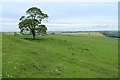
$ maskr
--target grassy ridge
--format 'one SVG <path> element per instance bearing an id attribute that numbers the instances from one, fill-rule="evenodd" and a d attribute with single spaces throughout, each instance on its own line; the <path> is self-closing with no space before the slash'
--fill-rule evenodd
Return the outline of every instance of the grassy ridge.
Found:
<path id="1" fill-rule="evenodd" d="M 37 40 L 25 39 L 26 37 L 29 38 L 32 36 L 21 36 L 19 35 L 15 36 L 11 35 L 3 34 L 3 49 L 2 47 L 3 53 L 3 77 L 16 78 L 43 78 L 94 78 L 117 77 L 118 67 L 118 48 L 117 39 L 110 38 L 102 36 L 96 36 L 78 35 L 57 35 L 41 36 L 37 36 Z"/>

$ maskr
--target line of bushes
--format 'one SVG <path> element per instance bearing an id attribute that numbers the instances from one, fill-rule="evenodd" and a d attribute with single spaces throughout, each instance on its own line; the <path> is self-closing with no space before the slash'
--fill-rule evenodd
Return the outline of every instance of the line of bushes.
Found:
<path id="1" fill-rule="evenodd" d="M 118 31 L 114 31 L 116 32 L 101 32 L 102 34 L 108 37 L 119 38 L 120 38 L 120 32 Z"/>

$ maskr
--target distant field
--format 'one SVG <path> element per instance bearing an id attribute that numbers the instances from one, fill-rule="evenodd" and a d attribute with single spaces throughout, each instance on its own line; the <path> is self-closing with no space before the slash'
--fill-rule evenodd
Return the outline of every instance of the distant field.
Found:
<path id="1" fill-rule="evenodd" d="M 104 35 L 99 32 L 71 32 L 73 33 L 65 32 L 67 33 L 61 32 L 47 32 L 47 34 L 55 33 L 53 34 L 58 35 L 63 35 L 61 34 L 66 35 L 97 35 L 102 36 Z M 7 33 L 5 34 L 14 35 L 14 32 L 9 32 L 11 33 Z M 16 34 L 21 34 L 18 32 L 16 32 Z M 28 33 L 23 33 L 26 34 L 30 34 Z"/>
<path id="2" fill-rule="evenodd" d="M 78 33 L 63 33 L 61 34 L 65 34 L 76 35 L 98 35 L 102 36 L 102 34 L 98 32 L 80 32 Z"/>
<path id="3" fill-rule="evenodd" d="M 5 33 L 4 33 L 2 42 L 3 48 L 2 46 L 3 54 L 3 66 L 2 64 L 3 70 L 3 77 L 6 78 L 114 78 L 118 77 L 118 39 L 116 38 L 111 38 L 101 35 L 103 34 L 97 33 L 91 33 L 88 35 L 89 33 L 61 33 L 64 35 L 48 35 L 44 36 L 38 35 L 36 36 L 37 40 L 32 40 L 32 35 L 18 35 L 14 36 L 13 34 Z M 78 35 L 73 35 L 73 34 L 77 34 Z"/>

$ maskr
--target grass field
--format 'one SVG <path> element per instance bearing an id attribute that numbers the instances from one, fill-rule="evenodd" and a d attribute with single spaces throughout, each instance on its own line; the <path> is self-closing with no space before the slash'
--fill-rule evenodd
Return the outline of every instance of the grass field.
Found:
<path id="1" fill-rule="evenodd" d="M 113 78 L 118 77 L 118 39 L 116 38 L 111 38 L 99 35 L 72 35 L 74 34 L 66 35 L 48 35 L 44 36 L 38 35 L 36 36 L 37 40 L 35 40 L 29 39 L 33 36 L 29 35 L 30 36 L 23 35 L 25 36 L 18 35 L 16 36 L 4 33 L 3 36 L 2 42 L 3 58 L 3 77 L 6 78 Z"/>
<path id="2" fill-rule="evenodd" d="M 2 34 L 0 32 L 0 80 L 2 77 Z"/>

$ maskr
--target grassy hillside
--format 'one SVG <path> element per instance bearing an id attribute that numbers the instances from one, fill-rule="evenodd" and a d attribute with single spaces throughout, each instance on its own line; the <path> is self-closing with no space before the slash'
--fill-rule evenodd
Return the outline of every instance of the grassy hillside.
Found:
<path id="1" fill-rule="evenodd" d="M 0 80 L 2 77 L 2 34 L 0 32 Z"/>
<path id="2" fill-rule="evenodd" d="M 104 36 L 84 35 L 52 35 L 42 36 L 38 35 L 37 40 L 33 40 L 29 39 L 33 36 L 30 35 L 28 36 L 23 36 L 19 35 L 15 36 L 6 34 L 3 34 L 3 48 L 2 46 L 3 54 L 3 77 L 6 78 L 106 78 L 117 77 L 118 67 L 118 46 L 117 39 L 113 38 L 109 38 Z"/>

